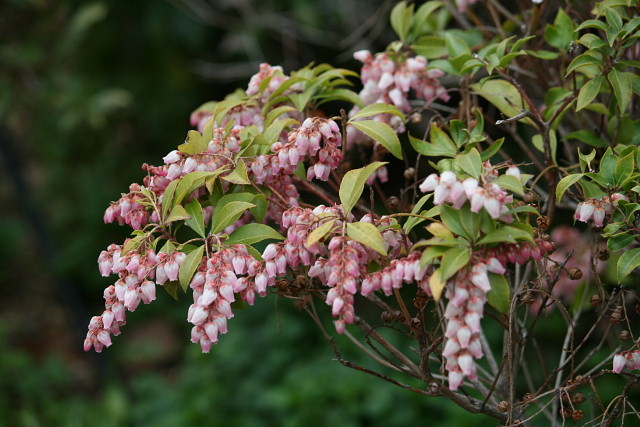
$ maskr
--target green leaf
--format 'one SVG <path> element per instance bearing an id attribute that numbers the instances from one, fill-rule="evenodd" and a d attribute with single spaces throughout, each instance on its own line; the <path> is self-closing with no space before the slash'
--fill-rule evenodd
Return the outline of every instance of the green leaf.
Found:
<path id="1" fill-rule="evenodd" d="M 404 233 L 410 233 L 413 228 L 420 223 L 426 219 L 423 218 L 415 217 L 411 216 L 413 217 L 409 217 L 403 226 Z M 433 194 L 431 193 L 425 195 L 421 197 L 415 205 L 411 212 L 413 214 L 419 214 L 423 206 Z"/>
<path id="2" fill-rule="evenodd" d="M 565 177 L 560 180 L 557 185 L 556 190 L 556 197 L 558 203 L 562 200 L 564 194 L 568 188 L 578 182 L 584 175 L 583 173 L 575 173 L 577 174 L 572 174 Z"/>
<path id="3" fill-rule="evenodd" d="M 353 122 L 360 118 L 375 116 L 381 114 L 392 114 L 401 118 L 404 122 L 406 119 L 405 115 L 395 106 L 389 104 L 381 103 L 376 103 L 367 106 L 363 108 L 353 116 L 350 118 L 348 123 L 353 124 Z"/>
<path id="4" fill-rule="evenodd" d="M 366 246 L 367 246 L 384 256 L 388 255 L 387 254 L 385 242 L 379 230 L 371 223 L 358 222 L 354 223 L 348 223 L 346 228 L 347 234 L 351 239 L 359 242 Z"/>
<path id="5" fill-rule="evenodd" d="M 440 58 L 448 54 L 446 43 L 444 38 L 438 36 L 428 35 L 419 38 L 412 46 L 412 47 L 418 54 L 423 56 L 428 59 Z"/>
<path id="6" fill-rule="evenodd" d="M 612 87 L 619 107 L 620 113 L 624 113 L 626 110 L 630 102 L 632 93 L 632 83 L 630 73 L 618 71 L 614 68 L 608 73 L 607 77 Z"/>
<path id="7" fill-rule="evenodd" d="M 184 198 L 196 189 L 203 185 L 206 178 L 215 177 L 228 170 L 224 168 L 220 168 L 217 170 L 212 172 L 202 171 L 196 171 L 188 174 L 181 178 L 175 189 L 174 198 L 172 202 L 174 206 L 181 202 Z"/>
<path id="8" fill-rule="evenodd" d="M 275 120 L 276 119 L 282 115 L 289 112 L 296 111 L 296 109 L 291 106 L 281 106 L 269 111 L 269 112 L 266 116 L 264 124 L 264 127 L 267 127 L 271 125 Z"/>
<path id="9" fill-rule="evenodd" d="M 584 129 L 576 131 L 570 133 L 565 136 L 565 140 L 576 139 L 585 143 L 593 147 L 600 148 L 607 147 L 608 143 L 599 137 L 592 131 L 588 129 Z"/>
<path id="10" fill-rule="evenodd" d="M 348 214 L 352 209 L 360 198 L 364 189 L 364 186 L 367 181 L 376 170 L 387 163 L 385 162 L 375 162 L 363 168 L 351 170 L 345 174 L 342 180 L 339 191 L 339 197 L 346 213 Z"/>
<path id="11" fill-rule="evenodd" d="M 190 215 L 190 218 L 185 221 L 187 225 L 195 231 L 200 237 L 206 238 L 206 234 L 204 220 L 203 211 L 202 207 L 197 199 L 193 199 L 185 208 L 186 212 Z"/>
<path id="12" fill-rule="evenodd" d="M 195 130 L 189 130 L 185 143 L 178 146 L 179 151 L 186 154 L 193 155 L 201 153 L 208 149 L 208 140 L 204 138 L 202 134 Z"/>
<path id="13" fill-rule="evenodd" d="M 180 180 L 174 180 L 169 183 L 163 194 L 162 209 L 162 218 L 166 218 L 167 214 L 169 211 L 169 209 L 172 205 L 173 197 L 177 186 Z"/>
<path id="14" fill-rule="evenodd" d="M 411 144 L 415 151 L 423 155 L 430 157 L 438 157 L 442 156 L 449 157 L 455 157 L 458 151 L 455 145 L 451 141 L 451 145 L 443 146 L 437 146 L 434 144 L 414 137 L 409 134 L 409 140 Z"/>
<path id="15" fill-rule="evenodd" d="M 255 206 L 256 204 L 238 201 L 233 201 L 226 204 L 220 208 L 216 207 L 212 217 L 212 233 L 217 234 L 238 220 L 246 210 Z"/>
<path id="16" fill-rule="evenodd" d="M 324 222 L 324 223 L 312 231 L 307 237 L 305 244 L 306 247 L 310 247 L 312 246 L 326 236 L 333 229 L 336 219 L 332 219 L 332 220 Z"/>
<path id="17" fill-rule="evenodd" d="M 617 165 L 618 161 L 617 157 L 613 153 L 612 148 L 608 148 L 603 156 L 600 161 L 600 166 L 599 170 L 600 174 L 605 180 L 604 186 L 606 187 L 607 183 L 612 185 L 615 181 L 615 169 Z"/>
<path id="18" fill-rule="evenodd" d="M 263 133 L 264 137 L 269 145 L 273 144 L 279 139 L 282 132 L 285 128 L 290 127 L 294 125 L 300 123 L 296 120 L 291 118 L 287 118 L 274 121 L 271 125 L 266 128 Z"/>
<path id="19" fill-rule="evenodd" d="M 586 170 L 591 171 L 593 170 L 591 164 L 591 163 L 594 159 L 596 155 L 596 151 L 597 150 L 593 149 L 590 154 L 586 155 L 582 153 L 580 149 L 578 149 L 578 154 L 580 163 L 580 167 L 583 172 Z"/>
<path id="20" fill-rule="evenodd" d="M 503 314 L 508 314 L 510 309 L 511 291 L 507 278 L 505 276 L 492 273 L 488 273 L 490 284 L 491 282 L 491 289 L 487 294 L 487 300 L 490 305 Z"/>
<path id="21" fill-rule="evenodd" d="M 551 45 L 559 49 L 564 50 L 568 48 L 569 43 L 575 39 L 574 25 L 573 22 L 567 13 L 560 7 L 553 26 L 548 24 L 545 33 L 545 40 Z"/>
<path id="22" fill-rule="evenodd" d="M 504 137 L 497 140 L 481 153 L 481 159 L 483 162 L 491 159 L 494 155 L 498 153 L 504 142 Z"/>
<path id="23" fill-rule="evenodd" d="M 456 273 L 467 265 L 471 258 L 470 252 L 468 248 L 451 248 L 442 257 L 440 270 L 441 272 L 441 280 L 446 281 Z"/>
<path id="24" fill-rule="evenodd" d="M 185 292 L 188 289 L 190 282 L 199 266 L 201 264 L 204 252 L 204 245 L 198 247 L 189 253 L 185 258 L 183 262 L 180 267 L 179 274 L 179 282 Z"/>
<path id="25" fill-rule="evenodd" d="M 364 120 L 360 121 L 355 121 L 350 123 L 371 138 L 384 146 L 392 154 L 399 159 L 403 159 L 402 150 L 400 142 L 397 135 L 389 125 L 385 123 L 372 120 Z"/>
<path id="26" fill-rule="evenodd" d="M 504 242 L 511 243 L 517 243 L 512 233 L 507 230 L 501 229 L 497 229 L 488 234 L 482 239 L 478 243 L 479 245 L 483 244 L 500 243 Z"/>
<path id="27" fill-rule="evenodd" d="M 465 172 L 477 180 L 482 172 L 482 162 L 481 157 L 477 149 L 473 148 L 468 152 L 464 154 L 458 154 L 455 159 L 456 164 Z"/>
<path id="28" fill-rule="evenodd" d="M 444 34 L 446 46 L 448 50 L 450 58 L 457 58 L 463 55 L 472 53 L 466 41 L 462 38 L 455 34 L 451 32 L 445 32 Z"/>
<path id="29" fill-rule="evenodd" d="M 190 215 L 185 209 L 182 205 L 176 205 L 172 210 L 170 215 L 165 219 L 164 223 L 169 223 L 190 218 Z"/>
<path id="30" fill-rule="evenodd" d="M 602 73 L 595 78 L 589 81 L 580 89 L 577 100 L 577 104 L 576 111 L 579 111 L 589 105 L 596 98 L 600 91 L 601 86 L 604 78 Z"/>
<path id="31" fill-rule="evenodd" d="M 503 174 L 495 181 L 501 188 L 505 189 L 522 196 L 524 194 L 522 182 L 516 176 Z"/>
<path id="32" fill-rule="evenodd" d="M 629 233 L 629 232 L 626 232 L 610 237 L 607 242 L 607 246 L 610 251 L 616 252 L 625 248 L 632 243 L 635 239 L 635 235 Z"/>
<path id="33" fill-rule="evenodd" d="M 620 159 L 616 165 L 614 171 L 615 183 L 616 187 L 622 185 L 633 174 L 634 166 L 634 153 L 629 153 L 629 154 Z"/>
<path id="34" fill-rule="evenodd" d="M 398 3 L 392 10 L 390 16 L 390 22 L 392 27 L 398 36 L 401 41 L 405 41 L 411 27 L 413 11 L 413 5 L 409 6 L 404 1 Z"/>
<path id="35" fill-rule="evenodd" d="M 450 206 L 446 205 L 440 205 L 440 214 L 442 221 L 447 228 L 457 235 L 462 236 L 469 240 L 473 239 L 472 238 L 463 226 L 460 217 L 460 211 Z"/>
<path id="36" fill-rule="evenodd" d="M 471 88 L 481 96 L 494 105 L 504 114 L 508 117 L 514 117 L 522 111 L 524 104 L 521 96 L 516 87 L 506 80 L 498 79 L 489 79 L 476 84 L 471 85 Z M 526 118 L 520 120 L 527 123 L 531 123 L 530 119 Z"/>
<path id="37" fill-rule="evenodd" d="M 249 245 L 269 239 L 278 240 L 284 240 L 285 238 L 278 232 L 269 226 L 263 224 L 252 223 L 241 226 L 232 232 L 226 240 L 225 245 L 234 245 L 236 244 Z"/>
<path id="38" fill-rule="evenodd" d="M 618 283 L 622 282 L 628 275 L 640 265 L 640 248 L 635 248 L 623 253 L 619 259 L 617 265 L 617 279 Z"/>
<path id="39" fill-rule="evenodd" d="M 573 71 L 579 68 L 584 66 L 595 65 L 602 65 L 604 61 L 602 58 L 599 58 L 587 52 L 575 58 L 571 63 L 567 69 L 565 77 L 568 77 L 571 73 Z"/>
<path id="40" fill-rule="evenodd" d="M 221 179 L 234 184 L 245 185 L 250 185 L 251 183 L 248 177 L 247 169 L 245 164 L 242 159 L 238 159 L 236 167 L 232 172 L 225 176 L 221 177 Z"/>

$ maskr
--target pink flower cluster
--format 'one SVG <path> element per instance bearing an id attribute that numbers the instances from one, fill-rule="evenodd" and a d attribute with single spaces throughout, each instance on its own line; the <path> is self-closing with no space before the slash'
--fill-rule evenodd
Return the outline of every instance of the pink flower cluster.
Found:
<path id="1" fill-rule="evenodd" d="M 506 272 L 505 267 L 495 258 L 488 258 L 473 265 L 471 269 L 462 269 L 447 283 L 445 296 L 449 300 L 444 315 L 447 320 L 447 324 L 445 334 L 446 340 L 442 354 L 446 362 L 445 366 L 448 371 L 449 387 L 453 390 L 457 390 L 467 377 L 473 381 L 477 379 L 477 372 L 474 360 L 484 357 L 480 340 L 481 328 L 480 320 L 483 316 L 483 311 L 486 300 L 486 294 L 491 288 L 488 273 L 502 274 Z"/>
<path id="2" fill-rule="evenodd" d="M 368 273 L 366 267 L 370 259 L 369 254 L 360 243 L 341 236 L 334 236 L 328 244 L 329 254 L 328 258 L 319 258 L 309 271 L 309 276 L 318 278 L 326 286 L 331 287 L 326 298 L 326 303 L 332 306 L 332 314 L 336 319 L 335 326 L 338 333 L 343 334 L 347 324 L 352 324 L 355 318 L 354 303 L 354 296 L 358 289 L 360 278 Z"/>
<path id="3" fill-rule="evenodd" d="M 272 66 L 266 63 L 261 63 L 259 72 L 251 77 L 246 93 L 254 102 L 241 103 L 230 109 L 224 117 L 221 123 L 215 123 L 219 127 L 223 127 L 232 120 L 234 121 L 234 129 L 240 129 L 247 126 L 256 125 L 261 132 L 263 129 L 265 118 L 261 111 L 268 101 L 270 96 L 277 90 L 290 78 L 283 73 L 282 67 L 278 66 Z M 192 126 L 197 126 L 198 131 L 202 132 L 209 121 L 212 117 L 216 106 L 206 104 L 197 110 L 192 114 L 190 119 Z M 301 88 L 299 84 L 295 84 L 284 90 L 283 95 L 288 95 L 294 93 L 299 92 Z M 295 113 L 287 112 L 280 117 L 290 117 L 299 118 Z M 260 86 L 264 84 L 263 92 L 260 92 Z"/>
<path id="4" fill-rule="evenodd" d="M 208 353 L 212 345 L 218 342 L 218 335 L 227 333 L 227 321 L 234 316 L 230 305 L 235 301 L 235 294 L 239 293 L 244 300 L 253 306 L 256 292 L 262 295 L 266 295 L 266 289 L 259 289 L 258 281 L 251 280 L 258 272 L 261 267 L 261 263 L 251 256 L 244 245 L 235 245 L 203 259 L 200 270 L 194 276 L 190 284 L 193 291 L 194 302 L 189 308 L 187 320 L 194 325 L 191 332 L 191 340 L 195 343 L 200 343 L 203 352 Z M 242 278 L 238 275 L 247 275 Z"/>
<path id="5" fill-rule="evenodd" d="M 510 263 L 524 265 L 531 259 L 538 260 L 542 258 L 545 254 L 555 251 L 555 246 L 553 242 L 539 238 L 535 238 L 535 244 L 526 241 L 517 243 L 503 243 L 498 246 L 490 248 L 486 250 L 487 256 L 498 259 L 503 266 L 505 266 Z"/>
<path id="6" fill-rule="evenodd" d="M 315 163 L 308 168 L 307 176 L 309 180 L 316 178 L 326 181 L 329 177 L 329 173 L 341 163 L 343 155 L 340 149 L 342 138 L 339 127 L 334 121 L 317 117 L 305 119 L 301 126 L 288 133 L 288 143 L 277 142 L 272 146 L 273 156 L 261 155 L 252 164 L 251 168 L 258 182 L 264 182 L 269 176 L 269 168 L 272 175 L 277 175 L 281 170 L 285 170 L 287 174 L 292 174 L 296 169 L 300 160 L 311 160 Z"/>
<path id="7" fill-rule="evenodd" d="M 613 370 L 616 374 L 622 372 L 625 368 L 629 370 L 636 370 L 640 369 L 640 350 L 632 351 L 624 351 L 614 356 L 613 361 Z"/>
<path id="8" fill-rule="evenodd" d="M 432 266 L 422 267 L 420 261 L 422 254 L 420 251 L 415 251 L 403 258 L 392 260 L 389 266 L 377 272 L 367 275 L 362 282 L 361 289 L 362 295 L 367 296 L 380 289 L 388 296 L 393 293 L 393 289 L 401 289 L 404 283 L 408 283 L 417 282 L 420 287 L 427 295 L 431 295 L 431 290 L 429 286 L 429 278 L 432 272 Z"/>
<path id="9" fill-rule="evenodd" d="M 578 204 L 575 214 L 575 219 L 582 222 L 588 222 L 589 219 L 593 219 L 594 225 L 597 227 L 603 227 L 606 217 L 610 216 L 620 200 L 628 201 L 628 198 L 624 195 L 619 193 L 615 193 L 610 196 L 612 197 L 606 196 L 600 199 L 589 198 Z"/>
<path id="10" fill-rule="evenodd" d="M 126 324 L 125 309 L 129 311 L 135 311 L 141 301 L 147 304 L 156 299 L 156 293 L 154 279 L 160 286 L 168 280 L 177 280 L 180 266 L 186 256 L 183 252 L 175 251 L 170 255 L 149 250 L 144 253 L 132 250 L 122 255 L 122 246 L 111 244 L 99 257 L 99 267 L 101 274 L 105 277 L 113 273 L 118 274 L 119 278 L 114 284 L 104 290 L 105 310 L 101 316 L 94 316 L 89 323 L 89 330 L 83 347 L 87 351 L 93 347 L 98 352 L 111 345 L 111 334 L 117 336 L 120 332 L 120 327 Z"/>
<path id="11" fill-rule="evenodd" d="M 239 152 L 240 144 L 234 133 L 225 137 L 225 129 L 219 128 L 214 130 L 214 136 L 208 144 L 207 150 L 202 153 L 192 155 L 188 155 L 175 150 L 164 157 L 165 166 L 153 166 L 145 164 L 142 168 L 149 173 L 143 181 L 146 188 L 155 194 L 161 202 L 165 190 L 171 181 L 181 178 L 194 171 L 214 171 L 230 163 L 229 159 Z M 157 212 L 150 207 L 139 203 L 145 198 L 141 191 L 142 187 L 135 183 L 130 186 L 130 193 L 123 195 L 118 201 L 111 204 L 105 212 L 104 219 L 106 223 L 117 221 L 122 225 L 126 223 L 136 230 L 142 228 L 151 221 L 159 223 Z M 206 190 L 204 188 L 197 191 L 194 196 L 202 195 Z"/>
<path id="12" fill-rule="evenodd" d="M 472 212 L 477 213 L 484 208 L 493 219 L 499 218 L 507 222 L 513 222 L 513 217 L 504 214 L 510 209 L 507 205 L 513 202 L 513 196 L 509 194 L 494 181 L 496 176 L 490 172 L 483 176 L 480 181 L 471 177 L 460 180 L 454 172 L 446 171 L 439 176 L 434 173 L 428 176 L 419 187 L 422 192 L 434 192 L 433 204 L 438 205 L 445 203 L 450 203 L 458 210 L 469 200 Z M 507 170 L 506 174 L 519 177 L 520 173 L 517 167 L 512 167 Z"/>
<path id="13" fill-rule="evenodd" d="M 439 80 L 445 73 L 439 69 L 427 69 L 428 61 L 424 57 L 419 55 L 409 58 L 400 54 L 394 57 L 386 53 L 379 53 L 374 56 L 368 50 L 362 50 L 354 53 L 354 58 L 358 60 L 364 64 L 361 71 L 361 80 L 364 86 L 359 94 L 365 105 L 380 103 L 393 104 L 406 113 L 411 110 L 409 95 L 412 90 L 417 99 L 424 100 L 429 103 L 439 98 L 447 102 L 449 96 Z M 372 119 L 389 124 L 398 133 L 403 133 L 406 129 L 401 117 L 390 114 L 379 114 Z M 363 143 L 371 141 L 366 135 L 354 127 L 349 125 L 348 132 L 348 146 L 354 143 Z M 354 116 L 361 109 L 354 107 L 348 115 Z M 377 175 L 381 175 L 386 172 L 386 168 L 380 168 Z M 385 176 L 378 176 L 382 183 L 386 181 Z"/>

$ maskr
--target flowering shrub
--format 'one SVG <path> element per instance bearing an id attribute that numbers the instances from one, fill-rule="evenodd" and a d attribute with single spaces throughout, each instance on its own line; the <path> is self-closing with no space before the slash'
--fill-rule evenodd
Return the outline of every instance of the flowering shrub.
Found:
<path id="1" fill-rule="evenodd" d="M 375 375 L 421 394 L 447 397 L 468 411 L 487 413 L 506 425 L 537 423 L 558 425 L 566 419 L 583 420 L 585 391 L 595 402 L 588 415 L 594 423 L 609 423 L 635 409 L 627 397 L 638 378 L 638 344 L 632 327 L 637 296 L 631 273 L 640 265 L 638 216 L 640 185 L 639 78 L 635 73 L 640 23 L 638 0 L 573 1 L 560 6 L 538 1 L 510 4 L 489 0 L 448 3 L 432 0 L 418 6 L 398 2 L 391 14 L 391 24 L 400 38 L 382 53 L 356 52 L 353 56 L 363 64 L 359 74 L 322 63 L 286 74 L 280 67 L 263 64 L 244 91 L 235 92 L 222 101 L 207 103 L 193 113 L 187 139 L 158 166 L 144 165 L 147 176 L 107 209 L 104 220 L 130 226 L 134 232 L 122 245 L 112 244 L 99 257 L 100 273 L 118 277 L 104 292 L 105 312 L 91 319 L 84 350 L 108 348 L 126 323 L 126 312 L 153 301 L 159 285 L 175 298 L 188 291 L 194 298 L 186 317 L 193 326 L 190 339 L 207 353 L 227 331 L 238 307 L 275 292 L 297 300 L 333 343 L 318 314 L 316 300 L 330 307 L 336 333 L 351 336 L 348 329 L 361 328 L 380 362 L 397 370 L 397 378 Z M 556 349 L 549 346 L 539 326 L 553 307 L 566 319 L 565 339 Z M 621 375 L 629 382 L 609 404 L 596 392 L 596 381 L 607 375 Z M 376 330 L 385 328 L 414 340 L 415 353 L 404 354 Z M 501 341 L 490 342 L 487 327 L 505 328 Z M 420 389 L 403 383 L 402 376 L 415 377 L 425 385 Z M 604 265 L 617 257 L 615 277 L 606 276 Z M 482 17 L 493 21 L 495 27 L 474 27 Z M 381 310 L 381 321 L 371 317 L 372 307 Z M 363 87 L 358 94 L 350 88 L 355 82 Z M 587 223 L 579 232 L 574 221 Z M 348 108 L 331 110 L 341 103 Z"/>

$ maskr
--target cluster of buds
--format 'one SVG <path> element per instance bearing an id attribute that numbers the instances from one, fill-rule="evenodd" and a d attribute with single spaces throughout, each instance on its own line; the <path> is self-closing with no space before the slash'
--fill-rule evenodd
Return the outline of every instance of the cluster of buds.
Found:
<path id="1" fill-rule="evenodd" d="M 470 177 L 461 181 L 453 171 L 446 171 L 439 175 L 434 173 L 428 176 L 419 187 L 422 192 L 434 192 L 434 197 L 433 201 L 436 206 L 445 203 L 450 203 L 459 210 L 469 199 L 472 212 L 477 213 L 484 208 L 493 219 L 498 218 L 506 222 L 513 222 L 513 217 L 504 214 L 509 210 L 507 205 L 513 202 L 513 196 L 509 194 L 494 181 L 497 177 L 490 165 L 485 163 L 486 174 L 480 180 Z M 507 169 L 506 174 L 520 177 L 520 172 L 517 167 L 513 166 Z"/>
<path id="2" fill-rule="evenodd" d="M 236 245 L 215 253 L 208 258 L 203 259 L 200 270 L 194 276 L 190 284 L 193 291 L 194 302 L 189 308 L 187 320 L 194 325 L 191 332 L 191 340 L 195 343 L 200 343 L 203 352 L 208 353 L 212 345 L 218 342 L 218 334 L 225 334 L 227 330 L 227 321 L 234 316 L 230 305 L 235 301 L 235 294 L 239 293 L 251 306 L 255 302 L 256 284 L 251 280 L 257 273 L 262 264 L 249 254 L 245 246 L 241 245 Z M 266 294 L 266 289 L 259 293 Z M 242 278 L 238 275 L 247 275 Z"/>
<path id="3" fill-rule="evenodd" d="M 291 175 L 295 170 L 300 160 L 313 160 L 315 164 L 308 168 L 307 176 L 309 180 L 316 178 L 325 181 L 329 178 L 329 173 L 341 163 L 343 155 L 340 149 L 342 138 L 339 127 L 334 121 L 318 117 L 308 118 L 296 129 L 288 133 L 288 143 L 277 142 L 272 146 L 273 156 L 260 156 L 252 163 L 252 170 L 258 182 L 263 182 L 268 176 L 265 166 L 268 164 L 273 175 L 277 174 L 281 169 L 285 169 Z"/>
<path id="4" fill-rule="evenodd" d="M 636 370 L 640 369 L 640 350 L 636 350 L 634 351 L 625 351 L 618 354 L 614 356 L 613 361 L 613 370 L 616 374 L 622 372 L 625 368 L 629 370 Z"/>
<path id="5" fill-rule="evenodd" d="M 362 282 L 361 289 L 362 295 L 367 296 L 380 289 L 388 296 L 392 294 L 394 289 L 400 289 L 404 283 L 408 283 L 417 282 L 419 286 L 427 295 L 431 295 L 431 290 L 428 283 L 429 277 L 432 272 L 432 266 L 422 267 L 420 261 L 422 254 L 420 251 L 415 251 L 403 258 L 395 259 L 391 261 L 390 265 L 379 271 L 368 275 Z"/>
<path id="6" fill-rule="evenodd" d="M 615 193 L 610 196 L 612 197 L 606 196 L 600 199 L 589 198 L 578 204 L 575 214 L 575 219 L 585 223 L 592 218 L 595 226 L 600 227 L 604 226 L 605 218 L 611 215 L 613 211 L 613 208 L 617 206 L 620 200 L 628 201 L 628 198 L 624 195 L 619 193 Z"/>
<path id="7" fill-rule="evenodd" d="M 106 277 L 112 274 L 117 274 L 120 278 L 104 290 L 105 309 L 101 316 L 95 316 L 91 319 L 87 336 L 84 344 L 85 352 L 93 347 L 98 352 L 111 345 L 111 334 L 116 335 L 120 334 L 120 327 L 126 323 L 125 310 L 135 311 L 141 302 L 147 304 L 156 299 L 156 283 L 162 285 L 168 280 L 177 280 L 180 266 L 187 255 L 179 251 L 175 251 L 170 255 L 149 250 L 144 253 L 132 250 L 123 255 L 121 246 L 113 244 L 100 254 L 98 262 L 101 274 Z"/>
<path id="8" fill-rule="evenodd" d="M 553 242 L 540 238 L 534 238 L 535 243 L 528 242 L 510 243 L 502 243 L 501 245 L 487 249 L 487 255 L 497 259 L 505 267 L 510 263 L 524 265 L 531 259 L 540 260 L 546 254 L 555 251 L 555 246 Z"/>
<path id="9" fill-rule="evenodd" d="M 309 276 L 318 278 L 324 285 L 331 288 L 327 294 L 326 303 L 332 307 L 332 314 L 336 319 L 335 326 L 338 333 L 343 334 L 347 324 L 353 323 L 355 318 L 354 303 L 354 296 L 358 289 L 359 278 L 367 274 L 367 265 L 370 259 L 368 253 L 361 244 L 341 236 L 334 236 L 328 244 L 329 254 L 328 258 L 319 258 L 309 271 Z"/>
<path id="10" fill-rule="evenodd" d="M 480 335 L 482 333 L 480 321 L 483 316 L 483 311 L 486 300 L 486 294 L 491 288 L 488 273 L 503 274 L 507 271 L 496 258 L 489 258 L 478 262 L 470 269 L 462 269 L 448 282 L 445 295 L 448 301 L 444 316 L 447 320 L 445 335 L 446 340 L 442 354 L 446 362 L 445 367 L 448 371 L 449 387 L 453 390 L 457 390 L 466 377 L 473 381 L 477 380 L 477 372 L 474 359 L 483 357 Z"/>
<path id="11" fill-rule="evenodd" d="M 106 210 L 104 214 L 104 223 L 111 223 L 116 221 L 121 225 L 127 224 L 135 230 L 139 230 L 149 223 L 152 213 L 143 204 L 139 203 L 145 198 L 141 191 L 141 186 L 136 183 L 132 183 L 129 188 L 130 192 L 122 196 L 118 201 L 111 204 Z"/>

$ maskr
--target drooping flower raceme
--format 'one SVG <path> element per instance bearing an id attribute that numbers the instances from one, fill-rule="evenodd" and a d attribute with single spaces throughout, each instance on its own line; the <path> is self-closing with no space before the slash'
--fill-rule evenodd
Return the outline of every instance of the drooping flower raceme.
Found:
<path id="1" fill-rule="evenodd" d="M 588 222 L 591 218 L 596 227 L 601 227 L 605 224 L 605 219 L 610 217 L 614 210 L 620 200 L 628 201 L 628 198 L 624 195 L 619 193 L 615 193 L 610 196 L 612 197 L 606 196 L 600 199 L 593 198 L 589 198 L 578 204 L 575 214 L 575 219 L 582 222 Z"/>

